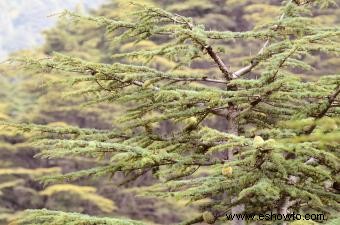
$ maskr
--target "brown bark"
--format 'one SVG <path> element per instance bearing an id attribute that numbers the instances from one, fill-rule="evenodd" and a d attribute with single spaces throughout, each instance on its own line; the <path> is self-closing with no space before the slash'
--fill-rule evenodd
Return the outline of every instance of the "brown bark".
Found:
<path id="1" fill-rule="evenodd" d="M 214 52 L 211 46 L 204 46 L 209 55 L 214 61 L 216 63 L 223 74 L 226 80 L 228 81 L 232 80 L 232 78 L 230 72 L 229 72 L 227 67 L 220 57 L 217 55 L 215 51 Z"/>
<path id="2" fill-rule="evenodd" d="M 227 125 L 227 132 L 235 135 L 239 135 L 238 126 L 238 122 L 237 124 L 236 118 L 238 114 L 237 109 L 233 104 L 230 104 L 228 109 L 229 115 L 228 113 L 227 120 L 228 124 Z M 232 206 L 231 213 L 234 214 L 239 214 L 243 213 L 245 209 L 245 205 L 244 204 L 240 204 L 233 207 Z M 233 225 L 245 225 L 245 221 L 241 219 L 234 218 L 232 222 Z M 230 149 L 228 152 L 228 160 L 233 160 L 234 156 L 234 150 L 236 149 Z M 231 201 L 232 203 L 236 201 L 237 201 L 237 196 L 233 196 Z"/>
<path id="3" fill-rule="evenodd" d="M 288 209 L 290 206 L 290 198 L 288 197 L 284 197 L 282 200 L 281 204 L 278 210 L 279 212 L 279 214 L 283 215 L 287 215 L 288 213 Z M 283 221 L 282 225 L 287 225 L 288 223 L 287 221 Z"/>

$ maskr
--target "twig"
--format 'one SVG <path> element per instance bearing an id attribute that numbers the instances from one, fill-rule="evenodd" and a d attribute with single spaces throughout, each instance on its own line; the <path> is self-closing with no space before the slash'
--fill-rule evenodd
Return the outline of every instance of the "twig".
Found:
<path id="1" fill-rule="evenodd" d="M 235 79 L 252 71 L 253 68 L 257 66 L 260 62 L 259 60 L 252 60 L 250 64 L 232 73 L 232 79 Z M 268 38 L 262 47 L 257 54 L 257 56 L 261 55 L 268 46 L 270 43 L 270 38 Z M 285 14 L 284 12 L 280 17 L 279 20 L 279 22 L 284 18 Z"/>
<path id="2" fill-rule="evenodd" d="M 224 80 L 220 80 L 207 78 L 177 78 L 167 77 L 163 79 L 172 80 L 176 82 L 187 81 L 207 82 L 214 83 L 227 84 L 228 82 Z"/>
<path id="3" fill-rule="evenodd" d="M 212 46 L 203 44 L 199 42 L 196 42 L 201 45 L 202 49 L 206 50 L 209 55 L 214 61 L 218 66 L 220 70 L 223 74 L 225 79 L 228 81 L 232 80 L 232 75 L 229 71 L 226 65 L 223 61 L 213 49 Z M 192 24 L 183 17 L 181 15 L 181 18 L 186 25 L 187 25 L 190 30 L 193 30 L 194 26 L 193 24 Z"/>
<path id="4" fill-rule="evenodd" d="M 313 118 L 315 118 L 315 120 L 322 118 L 328 111 L 332 106 L 333 103 L 336 99 L 340 92 L 340 85 L 338 85 L 335 92 L 332 95 L 328 96 L 327 106 Z M 316 124 L 312 124 L 305 132 L 305 134 L 309 134 L 313 132 L 313 131 L 316 127 Z"/>

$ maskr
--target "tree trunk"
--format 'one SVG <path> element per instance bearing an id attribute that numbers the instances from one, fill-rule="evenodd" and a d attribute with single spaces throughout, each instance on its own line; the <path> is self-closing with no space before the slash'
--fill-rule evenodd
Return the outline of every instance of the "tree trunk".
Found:
<path id="1" fill-rule="evenodd" d="M 288 213 L 288 209 L 290 205 L 290 198 L 288 197 L 284 197 L 280 206 L 279 211 L 278 209 L 279 213 L 279 214 L 283 215 L 287 215 Z M 283 221 L 282 225 L 287 225 L 288 223 L 287 221 Z"/>
<path id="2" fill-rule="evenodd" d="M 238 126 L 238 124 L 236 120 L 237 110 L 233 104 L 229 104 L 231 105 L 228 108 L 228 113 L 227 120 L 228 124 L 227 125 L 227 129 L 228 133 L 236 135 L 239 135 Z M 241 214 L 243 213 L 245 209 L 245 205 L 243 204 L 242 204 L 234 206 L 231 210 L 231 213 L 234 214 Z M 234 218 L 232 222 L 233 225 L 245 225 L 245 220 Z M 228 152 L 228 160 L 232 161 L 234 157 L 234 150 L 236 149 L 230 149 Z M 232 196 L 232 200 L 231 201 L 232 203 L 236 201 L 237 201 L 237 196 Z"/>

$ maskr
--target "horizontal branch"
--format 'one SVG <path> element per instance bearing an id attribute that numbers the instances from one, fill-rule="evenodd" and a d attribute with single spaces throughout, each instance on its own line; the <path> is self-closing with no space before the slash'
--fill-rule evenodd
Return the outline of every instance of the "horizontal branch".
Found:
<path id="1" fill-rule="evenodd" d="M 185 82 L 187 81 L 192 82 L 196 81 L 197 82 L 207 82 L 214 83 L 227 84 L 228 82 L 224 80 L 220 80 L 207 78 L 203 77 L 205 78 L 176 78 L 168 77 L 164 77 L 164 79 L 171 80 L 179 82 Z"/>

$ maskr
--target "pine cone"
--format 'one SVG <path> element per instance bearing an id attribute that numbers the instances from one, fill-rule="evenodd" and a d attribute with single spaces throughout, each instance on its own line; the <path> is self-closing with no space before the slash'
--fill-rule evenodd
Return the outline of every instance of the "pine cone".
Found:
<path id="1" fill-rule="evenodd" d="M 222 175 L 227 176 L 231 176 L 233 171 L 233 168 L 229 166 L 225 166 L 227 167 L 223 167 L 222 170 Z"/>

